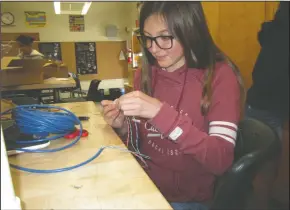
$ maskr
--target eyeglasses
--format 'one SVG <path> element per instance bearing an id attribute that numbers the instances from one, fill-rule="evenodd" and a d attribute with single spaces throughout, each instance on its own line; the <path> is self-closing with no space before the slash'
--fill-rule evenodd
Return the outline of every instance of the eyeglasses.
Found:
<path id="1" fill-rule="evenodd" d="M 161 49 L 168 49 L 172 48 L 173 42 L 174 37 L 170 35 L 164 35 L 153 37 L 148 36 L 144 35 L 139 35 L 137 37 L 140 43 L 141 44 L 146 48 L 148 49 L 152 47 L 153 40 L 155 42 L 157 46 Z"/>

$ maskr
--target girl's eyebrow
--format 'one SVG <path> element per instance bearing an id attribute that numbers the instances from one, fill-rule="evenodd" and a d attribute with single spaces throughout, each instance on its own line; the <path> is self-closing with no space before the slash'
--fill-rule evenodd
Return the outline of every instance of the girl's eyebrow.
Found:
<path id="1" fill-rule="evenodd" d="M 165 33 L 163 32 L 168 32 L 168 30 L 166 29 L 164 29 L 160 31 L 159 30 L 158 34 Z"/>
<path id="2" fill-rule="evenodd" d="M 160 35 L 161 34 L 165 32 L 169 32 L 168 31 L 167 29 L 163 29 L 158 32 L 156 33 Z M 147 35 L 152 36 L 150 33 L 144 30 L 144 34 L 149 34 Z"/>
<path id="3" fill-rule="evenodd" d="M 152 36 L 150 33 L 144 30 L 144 34 L 146 34 L 150 36 Z"/>

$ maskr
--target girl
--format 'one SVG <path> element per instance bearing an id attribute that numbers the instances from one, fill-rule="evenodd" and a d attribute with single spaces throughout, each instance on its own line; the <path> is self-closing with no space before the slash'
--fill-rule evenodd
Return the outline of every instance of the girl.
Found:
<path id="1" fill-rule="evenodd" d="M 144 2 L 140 14 L 140 35 L 139 39 L 144 49 L 142 69 L 136 73 L 134 85 L 135 91 L 126 94 L 119 98 L 117 103 L 110 101 L 101 101 L 104 108 L 104 117 L 107 123 L 117 130 L 120 135 L 126 135 L 128 126 L 131 134 L 137 132 L 134 138 L 138 144 L 132 144 L 137 151 L 149 157 L 146 161 L 147 166 L 145 170 L 164 196 L 171 204 L 174 209 L 206 209 L 206 204 L 212 197 L 215 177 L 224 173 L 232 165 L 234 148 L 237 132 L 237 125 L 240 118 L 240 113 L 244 90 L 241 79 L 235 66 L 215 45 L 209 32 L 200 2 Z"/>

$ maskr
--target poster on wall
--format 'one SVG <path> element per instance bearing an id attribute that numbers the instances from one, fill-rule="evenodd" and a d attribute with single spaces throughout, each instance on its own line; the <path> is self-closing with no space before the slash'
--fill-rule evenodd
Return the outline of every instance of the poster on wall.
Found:
<path id="1" fill-rule="evenodd" d="M 71 32 L 83 32 L 85 31 L 84 16 L 82 15 L 69 15 L 69 27 Z"/>
<path id="2" fill-rule="evenodd" d="M 46 14 L 45 12 L 37 11 L 26 11 L 24 12 L 25 14 L 25 24 L 29 27 L 44 27 L 46 24 Z"/>
<path id="3" fill-rule="evenodd" d="M 79 43 L 75 43 L 75 47 L 76 63 L 77 73 L 82 75 L 91 74 L 97 74 L 97 69 L 96 50 L 96 46 L 95 42 L 77 42 Z"/>

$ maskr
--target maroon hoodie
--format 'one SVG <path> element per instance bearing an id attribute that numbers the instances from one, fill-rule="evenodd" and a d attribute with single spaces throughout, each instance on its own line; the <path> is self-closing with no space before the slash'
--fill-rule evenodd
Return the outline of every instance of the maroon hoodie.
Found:
<path id="1" fill-rule="evenodd" d="M 151 120 L 142 120 L 138 123 L 140 139 L 140 152 L 152 158 L 145 161 L 149 166 L 145 170 L 164 196 L 170 202 L 182 202 L 193 201 L 202 202 L 212 198 L 215 176 L 223 174 L 232 164 L 237 127 L 240 115 L 240 92 L 237 79 L 231 68 L 227 64 L 221 63 L 217 63 L 215 71 L 215 75 L 212 84 L 212 97 L 210 109 L 206 116 L 202 116 L 200 109 L 204 71 L 199 69 L 189 69 L 185 66 L 173 72 L 169 72 L 157 67 L 152 67 L 153 96 L 163 102 L 163 104 L 158 114 Z M 140 90 L 140 84 L 141 72 L 137 70 L 135 78 L 135 90 Z"/>

